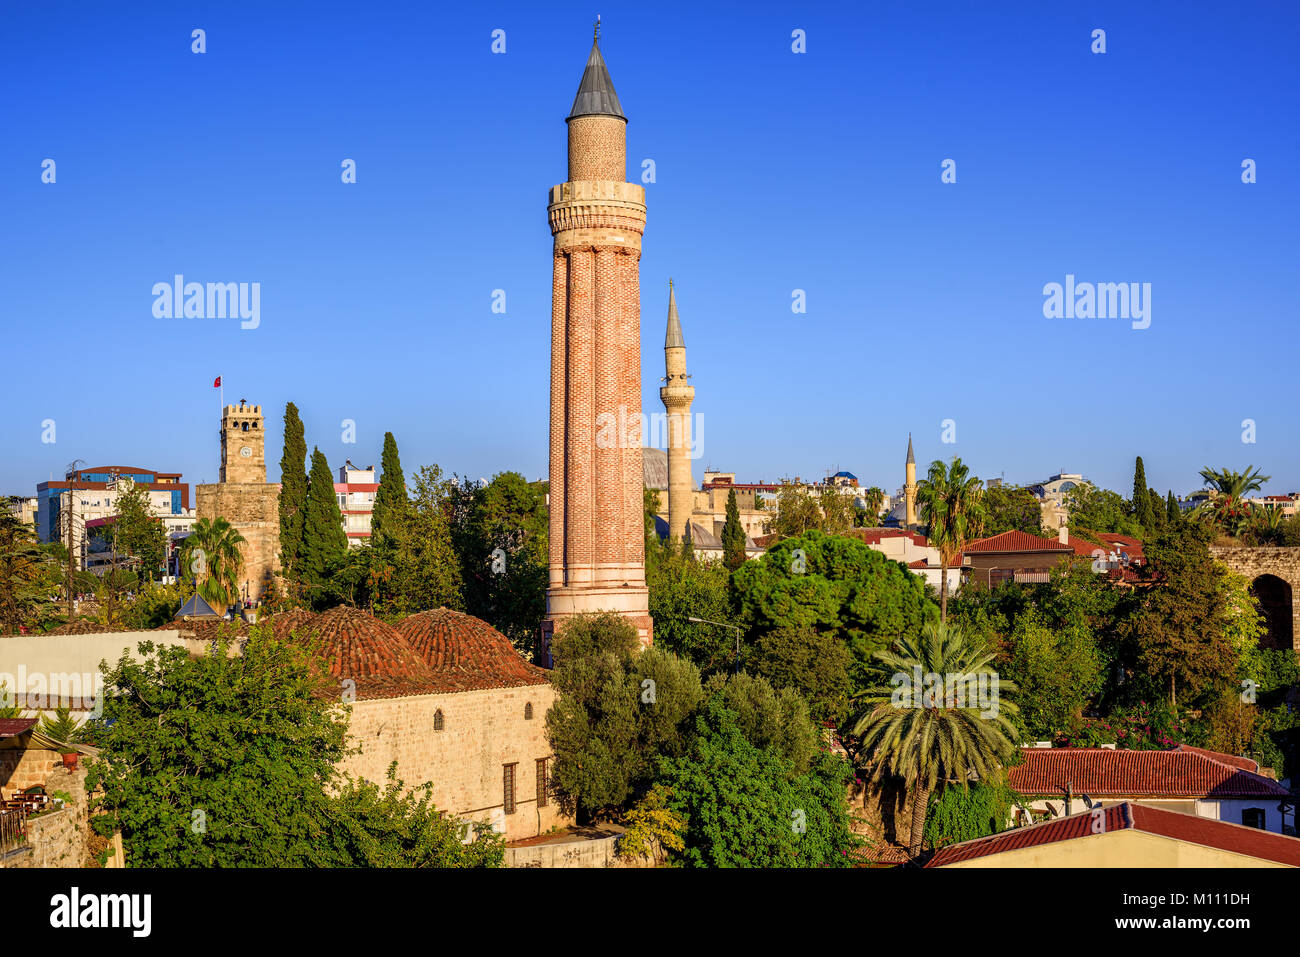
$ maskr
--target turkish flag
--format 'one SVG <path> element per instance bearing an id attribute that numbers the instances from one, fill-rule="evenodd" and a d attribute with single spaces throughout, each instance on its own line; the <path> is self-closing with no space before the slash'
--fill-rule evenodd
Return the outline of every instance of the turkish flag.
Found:
<path id="1" fill-rule="evenodd" d="M 221 387 L 221 377 L 219 376 L 214 380 L 213 387 L 216 388 Z"/>

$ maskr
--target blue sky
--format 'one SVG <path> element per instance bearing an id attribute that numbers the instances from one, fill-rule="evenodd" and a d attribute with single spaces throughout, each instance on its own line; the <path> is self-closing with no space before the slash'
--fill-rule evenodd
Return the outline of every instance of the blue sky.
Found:
<path id="1" fill-rule="evenodd" d="M 1300 170 L 1300 11 L 1291 3 L 821 4 L 286 4 L 216 3 L 0 5 L 0 218 L 7 353 L 0 432 L 0 492 L 26 494 L 73 459 L 183 471 L 186 482 L 217 480 L 220 373 L 228 402 L 243 396 L 271 410 L 270 479 L 278 477 L 280 411 L 292 399 L 331 464 L 377 462 L 384 431 L 395 432 L 408 473 L 424 462 L 476 478 L 512 468 L 532 478 L 546 475 L 551 253 L 545 191 L 565 178 L 565 123 L 600 11 L 603 52 L 628 118 L 629 179 L 654 159 L 641 270 L 644 408 L 657 412 L 668 277 L 675 280 L 704 443 L 696 474 L 711 465 L 754 480 L 849 469 L 868 483 L 897 488 L 909 430 L 920 462 L 960 454 L 978 475 L 1028 483 L 1065 469 L 1126 492 L 1138 453 L 1155 488 L 1192 491 L 1200 466 L 1263 467 L 1273 493 L 1300 488 L 1293 354 Z M 235 319 L 155 319 L 151 287 L 179 273 L 198 282 L 261 282 L 261 325 L 245 331 Z M 1125 319 L 1044 319 L 1044 284 L 1078 281 L 1151 283 L 1151 327 L 1135 331 Z M 340 182 L 342 160 L 357 161 L 357 184 Z M 191 53 L 192 29 L 206 30 L 207 53 Z M 940 182 L 943 160 L 956 160 L 957 183 Z M 792 290 L 806 290 L 807 313 L 791 312 Z M 792 30 L 806 30 L 807 53 L 792 53 Z M 43 159 L 56 160 L 57 182 L 41 183 Z M 1240 182 L 1245 158 L 1257 162 L 1257 183 Z M 506 53 L 492 54 L 492 30 L 506 30 Z M 491 312 L 493 289 L 506 291 L 506 314 Z M 1095 28 L 1106 30 L 1106 53 L 1090 52 Z M 1242 443 L 1242 420 L 1255 420 L 1256 444 Z M 342 420 L 356 421 L 356 444 L 342 442 Z M 956 443 L 940 442 L 944 419 L 955 421 Z M 55 443 L 41 442 L 45 419 L 55 420 Z"/>

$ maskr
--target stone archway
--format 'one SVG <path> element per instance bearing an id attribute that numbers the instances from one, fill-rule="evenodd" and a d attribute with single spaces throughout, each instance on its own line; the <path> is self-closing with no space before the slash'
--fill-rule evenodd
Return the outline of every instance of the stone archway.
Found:
<path id="1" fill-rule="evenodd" d="M 1295 640 L 1300 633 L 1300 608 L 1297 604 L 1296 594 L 1300 589 L 1300 547 L 1280 547 L 1210 546 L 1211 554 L 1234 571 L 1251 579 L 1251 592 L 1255 596 L 1268 623 L 1269 635 L 1260 642 L 1267 647 L 1290 648 L 1300 652 Z"/>
<path id="2" fill-rule="evenodd" d="M 1291 585 L 1283 579 L 1273 574 L 1262 574 L 1251 583 L 1251 590 L 1267 623 L 1268 634 L 1260 639 L 1261 646 L 1274 649 L 1294 648 L 1293 597 Z"/>

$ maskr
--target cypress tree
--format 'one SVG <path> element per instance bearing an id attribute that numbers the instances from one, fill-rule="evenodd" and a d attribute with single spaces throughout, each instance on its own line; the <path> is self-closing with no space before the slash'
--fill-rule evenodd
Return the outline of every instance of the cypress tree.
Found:
<path id="1" fill-rule="evenodd" d="M 313 449 L 303 526 L 303 535 L 300 559 L 301 581 L 310 588 L 318 589 L 326 583 L 326 573 L 331 564 L 347 552 L 347 539 L 342 527 L 342 519 L 334 487 L 333 477 L 325 456 L 317 449 Z"/>
<path id="2" fill-rule="evenodd" d="M 306 505 L 308 484 L 306 469 L 306 449 L 304 428 L 295 403 L 288 402 L 285 409 L 283 450 L 280 464 L 281 482 L 279 505 L 281 564 L 284 576 L 289 582 L 299 582 L 303 533 L 304 511 Z"/>
<path id="3" fill-rule="evenodd" d="M 1165 506 L 1166 510 L 1166 526 L 1174 526 L 1181 518 L 1181 511 L 1174 496 L 1172 490 L 1168 490 Z"/>
<path id="4" fill-rule="evenodd" d="M 1163 529 L 1165 525 L 1166 509 L 1165 502 L 1155 489 L 1148 489 L 1148 507 L 1147 511 L 1150 524 L 1153 534 Z"/>
<path id="5" fill-rule="evenodd" d="M 1145 476 L 1144 464 L 1142 459 L 1139 455 L 1136 459 L 1132 496 L 1130 501 L 1132 513 L 1134 517 L 1144 530 L 1151 524 L 1151 517 L 1149 513 L 1149 506 L 1148 487 Z"/>
<path id="6" fill-rule="evenodd" d="M 746 559 L 745 544 L 745 534 L 740 521 L 738 505 L 734 488 L 729 491 L 725 513 L 726 517 L 722 532 L 723 560 L 727 568 L 734 570 L 742 565 Z"/>
<path id="7" fill-rule="evenodd" d="M 411 516 L 411 507 L 395 438 L 391 432 L 386 431 L 381 460 L 381 476 L 373 507 L 371 526 L 371 543 L 374 548 L 386 548 L 397 545 L 406 538 L 404 533 L 409 527 Z"/>

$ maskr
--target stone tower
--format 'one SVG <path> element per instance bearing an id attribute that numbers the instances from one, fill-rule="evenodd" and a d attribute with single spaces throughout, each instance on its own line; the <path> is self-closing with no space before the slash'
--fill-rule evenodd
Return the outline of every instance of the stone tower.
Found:
<path id="1" fill-rule="evenodd" d="M 693 508 L 693 480 L 691 466 L 691 408 L 695 390 L 688 382 L 686 367 L 686 351 L 675 300 L 675 291 L 670 278 L 670 296 L 665 343 L 665 384 L 660 390 L 661 399 L 667 412 L 668 512 L 669 538 L 680 541 L 685 538 Z"/>
<path id="2" fill-rule="evenodd" d="M 909 432 L 908 448 L 905 469 L 905 483 L 904 487 L 905 507 L 905 522 L 908 529 L 913 529 L 917 525 L 916 502 L 917 485 L 916 476 L 916 466 L 912 444 L 912 438 Z"/>
<path id="3" fill-rule="evenodd" d="M 244 566 L 238 578 L 240 597 L 259 601 L 279 570 L 279 523 L 278 504 L 279 486 L 266 481 L 264 417 L 260 406 L 247 404 L 242 398 L 238 406 L 228 405 L 223 409 L 220 436 L 221 458 L 219 483 L 197 486 L 196 518 L 211 520 L 224 517 L 244 538 L 239 548 Z"/>
<path id="4" fill-rule="evenodd" d="M 548 613 L 542 629 L 545 643 L 567 617 L 586 612 L 615 611 L 634 623 L 644 645 L 653 640 L 645 578 L 641 423 L 639 263 L 646 212 L 644 187 L 626 182 L 626 122 L 596 37 L 587 62 L 568 123 L 568 180 L 549 191 L 548 220 L 554 237 L 550 423 L 550 513 Z"/>
<path id="5" fill-rule="evenodd" d="M 221 430 L 221 450 L 220 483 L 250 483 L 265 484 L 266 472 L 264 438 L 264 419 L 260 406 L 249 406 L 241 398 L 239 406 L 229 405 L 223 411 Z"/>

